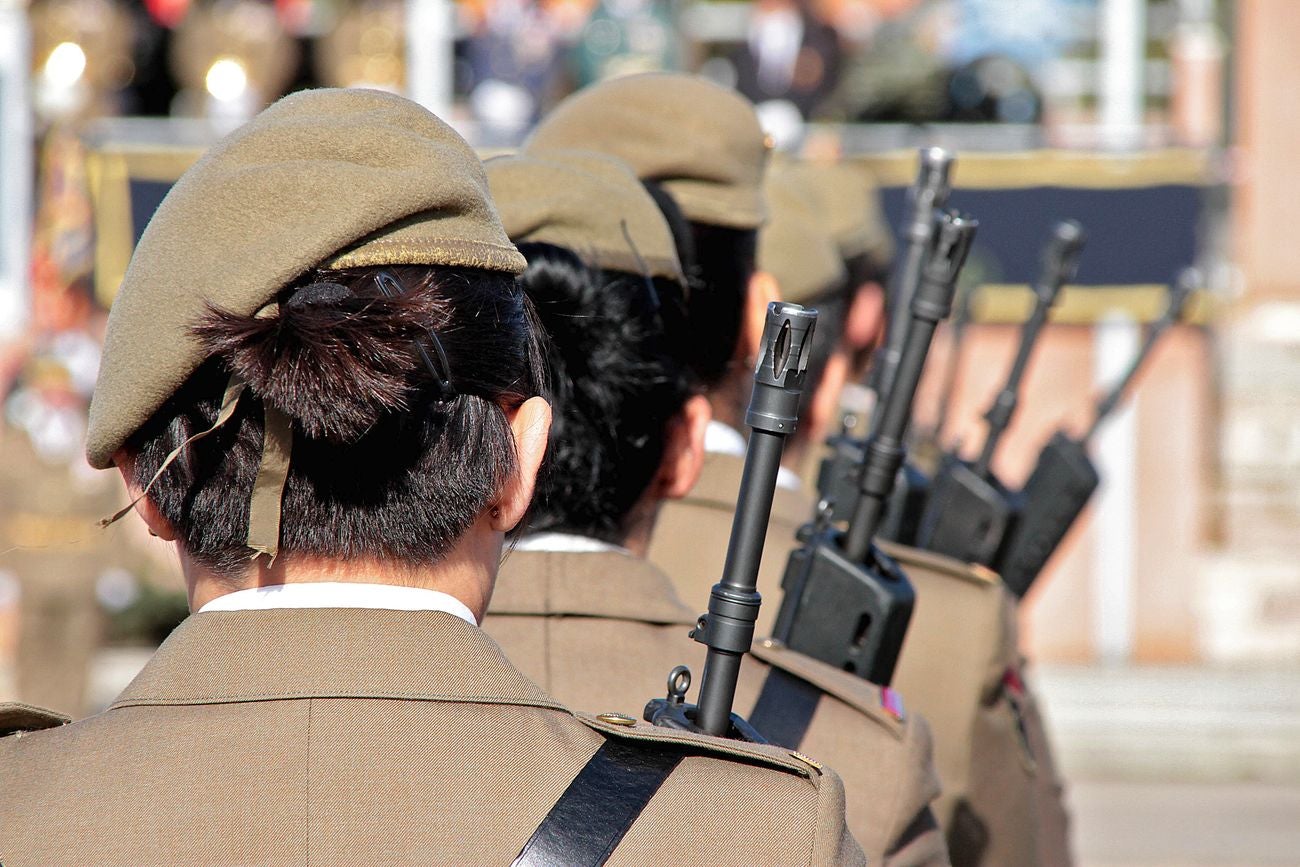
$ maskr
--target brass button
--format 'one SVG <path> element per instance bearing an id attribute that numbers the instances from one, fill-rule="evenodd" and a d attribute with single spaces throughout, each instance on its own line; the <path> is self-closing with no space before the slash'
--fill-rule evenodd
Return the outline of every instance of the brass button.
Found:
<path id="1" fill-rule="evenodd" d="M 634 726 L 637 721 L 635 718 L 621 713 L 612 712 L 608 712 L 597 715 L 596 719 L 609 724 L 624 726 Z"/>
<path id="2" fill-rule="evenodd" d="M 789 755 L 807 764 L 819 772 L 823 770 L 823 765 L 819 762 L 798 751 L 792 751 Z"/>

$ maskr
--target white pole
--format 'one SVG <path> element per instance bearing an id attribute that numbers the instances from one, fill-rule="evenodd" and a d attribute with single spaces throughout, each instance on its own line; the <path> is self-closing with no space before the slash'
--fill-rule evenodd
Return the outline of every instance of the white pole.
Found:
<path id="1" fill-rule="evenodd" d="M 1137 509 L 1137 442 L 1136 401 L 1130 397 L 1101 427 L 1094 438 L 1093 451 L 1101 481 L 1094 516 L 1094 607 L 1093 628 L 1095 648 L 1102 663 L 1121 664 L 1131 659 L 1135 629 L 1135 560 Z M 1113 312 L 1100 321 L 1095 330 L 1094 380 L 1099 391 L 1109 389 L 1124 373 L 1139 347 L 1141 328 L 1125 315 Z"/>
<path id="2" fill-rule="evenodd" d="M 444 120 L 449 120 L 452 105 L 455 22 L 454 6 L 451 0 L 405 0 L 406 32 L 406 76 L 408 96 Z"/>
<path id="3" fill-rule="evenodd" d="M 0 0 L 0 340 L 14 337 L 25 328 L 29 317 L 29 265 L 32 212 L 32 121 L 28 78 L 30 41 L 24 3 L 19 0 Z"/>
<path id="4" fill-rule="evenodd" d="M 1100 28 L 1100 116 L 1103 142 L 1107 147 L 1117 149 L 1133 149 L 1141 144 L 1144 115 L 1144 97 L 1143 68 L 1145 63 L 1146 23 L 1146 0 L 1102 0 Z"/>

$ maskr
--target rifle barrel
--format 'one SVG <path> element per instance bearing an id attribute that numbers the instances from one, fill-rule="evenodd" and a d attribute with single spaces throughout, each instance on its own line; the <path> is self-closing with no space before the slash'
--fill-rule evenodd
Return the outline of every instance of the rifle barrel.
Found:
<path id="1" fill-rule="evenodd" d="M 709 608 L 694 636 L 708 647 L 699 693 L 696 726 L 706 733 L 721 736 L 729 732 L 735 691 L 743 655 L 750 650 L 761 598 L 755 589 L 784 441 L 795 429 L 817 311 L 782 302 L 775 302 L 768 307 L 763 350 L 755 370 L 754 385 L 746 421 L 752 429 L 745 460 L 740 491 L 721 580 L 711 590 Z"/>
<path id="2" fill-rule="evenodd" d="M 1078 222 L 1066 220 L 1054 226 L 1053 236 L 1044 254 L 1043 271 L 1035 288 L 1035 307 L 1022 328 L 1020 343 L 1005 385 L 986 414 L 988 429 L 981 453 L 973 468 L 976 475 L 985 480 L 990 478 L 992 460 L 998 445 L 1017 408 L 1020 386 L 1039 335 L 1064 284 L 1074 277 L 1077 267 L 1077 261 L 1085 241 L 1083 229 Z"/>
<path id="3" fill-rule="evenodd" d="M 875 417 L 879 416 L 879 396 L 890 393 L 902 356 L 902 349 L 909 323 L 911 301 L 918 287 L 934 228 L 934 216 L 945 206 L 951 190 L 950 179 L 954 155 L 941 147 L 920 148 L 918 177 L 909 191 L 909 209 L 904 232 L 905 242 L 890 276 L 886 299 L 889 316 L 885 344 L 878 353 L 872 370 L 871 383 L 878 397 Z"/>
<path id="4" fill-rule="evenodd" d="M 935 329 L 951 310 L 956 281 L 970 248 L 978 223 L 971 219 L 944 213 L 932 237 L 927 262 L 917 291 L 910 304 L 910 326 L 901 353 L 897 376 L 891 389 L 882 396 L 880 420 L 868 441 L 859 483 L 859 496 L 845 540 L 844 552 L 851 561 L 860 562 L 866 557 L 905 454 L 904 444 L 913 401 Z"/>
<path id="5" fill-rule="evenodd" d="M 1085 443 L 1092 437 L 1106 418 L 1113 412 L 1140 371 L 1155 345 L 1166 330 L 1179 321 L 1190 296 L 1202 283 L 1201 273 L 1196 268 L 1185 268 L 1170 288 L 1168 304 L 1162 316 L 1150 327 L 1141 348 L 1122 377 L 1097 403 L 1093 421 L 1082 439 Z"/>

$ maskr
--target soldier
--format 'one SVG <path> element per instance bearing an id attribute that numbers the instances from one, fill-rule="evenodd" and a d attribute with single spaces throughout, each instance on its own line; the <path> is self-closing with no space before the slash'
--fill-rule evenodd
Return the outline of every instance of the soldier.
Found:
<path id="1" fill-rule="evenodd" d="M 509 235 L 530 262 L 520 281 L 550 336 L 551 392 L 556 396 L 555 447 L 539 486 L 526 536 L 507 557 L 483 628 L 524 671 L 560 700 L 577 707 L 639 709 L 649 692 L 662 689 L 667 672 L 684 661 L 700 672 L 705 648 L 685 639 L 699 612 L 680 601 L 668 577 L 643 558 L 661 501 L 687 493 L 699 474 L 708 404 L 692 394 L 682 341 L 669 333 L 681 328 L 682 280 L 670 228 L 631 172 L 606 156 L 557 150 L 544 155 L 492 159 L 486 164 L 490 189 Z M 946 864 L 941 837 L 927 807 L 938 788 L 928 764 L 928 733 L 923 720 L 901 714 L 886 691 L 770 643 L 758 646 L 742 670 L 737 709 L 751 711 L 768 677 L 802 678 L 826 690 L 799 748 L 838 769 L 845 778 L 850 828 L 874 864 Z"/>
<path id="2" fill-rule="evenodd" d="M 603 82 L 569 97 L 544 118 L 524 147 L 533 154 L 558 149 L 596 150 L 621 158 L 654 193 L 669 198 L 688 223 L 679 250 L 690 286 L 685 346 L 713 413 L 705 437 L 706 456 L 699 481 L 687 498 L 666 504 L 648 558 L 672 577 L 683 599 L 704 599 L 720 574 L 743 464 L 745 439 L 740 433 L 767 304 L 778 295 L 771 276 L 756 270 L 758 230 L 767 216 L 761 184 L 770 149 L 751 105 L 739 94 L 698 77 L 676 74 L 643 74 Z M 810 505 L 793 471 L 785 470 L 778 482 L 759 578 L 760 591 L 778 587 L 784 564 L 782 555 L 799 523 L 807 519 Z"/>
<path id="3" fill-rule="evenodd" d="M 499 225 L 478 159 L 449 127 L 410 101 L 380 92 L 325 90 L 288 96 L 216 146 L 177 183 L 147 227 L 112 311 L 88 432 L 87 456 L 95 468 L 119 467 L 150 530 L 176 545 L 194 613 L 106 712 L 62 728 L 53 714 L 22 706 L 0 707 L 0 726 L 23 734 L 0 739 L 0 786 L 15 795 L 0 804 L 5 864 L 105 863 L 270 864 L 333 861 L 553 864 L 645 863 L 684 851 L 714 863 L 864 863 L 845 828 L 840 779 L 781 749 L 700 737 L 622 719 L 573 715 L 517 671 L 476 625 L 490 597 L 503 540 L 527 508 L 550 428 L 533 313 L 513 281 L 525 263 Z"/>
<path id="4" fill-rule="evenodd" d="M 918 601 L 893 684 L 934 728 L 936 764 L 944 790 L 935 808 L 955 863 L 997 865 L 1068 865 L 1070 861 L 1065 809 L 1036 699 L 1024 675 L 1008 595 L 997 576 L 987 570 L 897 545 L 883 548 L 900 562 L 916 589 Z M 832 204 L 847 198 L 845 174 L 808 166 L 792 170 L 782 167 L 774 188 L 786 191 L 771 198 L 772 213 L 759 244 L 760 265 L 779 273 L 780 290 L 791 300 L 817 306 L 843 286 L 824 276 L 834 269 L 822 262 L 827 237 L 840 240 L 840 257 L 849 263 L 864 246 L 860 239 L 878 237 L 880 230 L 867 224 L 849 231 L 851 207 Z M 705 592 L 720 572 L 740 468 L 739 457 L 709 455 L 701 482 L 686 498 L 665 505 L 651 542 L 650 559 L 669 573 L 685 599 Z M 780 578 L 790 551 L 795 547 L 794 530 L 811 515 L 811 496 L 793 486 L 778 492 L 758 587 L 766 600 L 760 625 L 770 625 L 780 603 Z M 823 304 L 827 310 L 816 337 L 823 353 L 830 351 L 828 336 L 834 333 L 835 307 Z M 841 351 L 849 351 L 855 329 L 850 325 L 841 330 Z M 733 476 L 719 481 L 719 466 L 730 466 Z M 859 224 L 868 222 L 871 210 L 859 214 Z M 866 249 L 889 249 L 878 243 L 867 243 Z M 834 390 L 823 375 L 820 388 Z M 874 290 L 858 289 L 858 299 Z M 865 275 L 860 263 L 851 272 Z M 804 207 L 794 194 L 803 191 Z"/>
<path id="5" fill-rule="evenodd" d="M 916 607 L 893 683 L 934 727 L 936 762 L 944 790 L 935 807 L 955 864 L 1069 865 L 1068 818 L 1035 694 L 1028 684 L 1019 650 L 1013 601 L 995 573 L 906 546 L 884 544 L 882 548 L 902 565 L 917 592 Z M 780 164 L 778 187 L 793 187 L 815 206 L 803 217 L 819 222 L 822 234 L 834 238 L 859 290 L 857 305 L 876 295 L 886 276 L 891 245 L 881 242 L 880 209 L 871 207 L 865 178 L 848 165 Z M 817 271 L 800 262 L 800 249 L 813 249 L 814 241 L 780 244 L 776 212 L 771 229 L 760 241 L 760 264 L 776 273 L 784 296 L 823 311 L 819 324 L 835 321 L 835 307 L 811 289 L 817 281 L 794 275 L 794 270 Z M 843 352 L 868 347 L 852 338 L 861 331 L 851 323 L 844 330 Z M 765 240 L 773 255 L 762 257 Z M 853 261 L 869 250 L 867 261 Z M 784 555 L 793 542 L 778 550 Z"/>

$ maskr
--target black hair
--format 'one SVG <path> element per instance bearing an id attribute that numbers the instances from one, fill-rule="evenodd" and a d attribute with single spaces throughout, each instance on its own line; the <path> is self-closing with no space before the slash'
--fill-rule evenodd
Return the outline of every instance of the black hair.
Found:
<path id="1" fill-rule="evenodd" d="M 247 566 L 252 552 L 246 547 L 250 498 L 263 450 L 263 401 L 292 419 L 294 436 L 290 468 L 282 499 L 280 555 L 345 560 L 393 560 L 409 566 L 430 565 L 443 557 L 480 514 L 490 507 L 516 469 L 517 457 L 506 411 L 543 390 L 540 334 L 531 305 L 508 274 L 472 269 L 403 266 L 313 272 L 279 294 L 279 311 L 269 316 L 241 316 L 211 308 L 192 329 L 210 357 L 126 443 L 136 485 L 145 486 L 171 451 L 215 422 L 224 386 L 235 371 L 249 384 L 229 422 L 190 445 L 149 490 L 151 499 L 176 530 L 190 557 L 220 575 L 234 578 Z M 441 399 L 412 342 L 437 334 L 448 358 L 455 396 Z M 405 291 L 395 299 L 384 298 L 376 281 L 379 270 L 387 270 Z"/>
<path id="2" fill-rule="evenodd" d="M 692 393 L 688 368 L 666 330 L 664 311 L 680 305 L 681 289 L 673 282 L 589 267 L 571 250 L 547 244 L 527 243 L 518 246 L 530 263 L 519 280 L 537 312 L 547 336 L 548 387 L 553 404 L 551 449 L 539 479 L 527 529 L 578 533 L 616 543 L 624 540 L 627 519 L 658 471 L 663 455 L 667 425 Z"/>
<path id="3" fill-rule="evenodd" d="M 719 384 L 729 372 L 741 332 L 749 282 L 756 268 L 757 231 L 732 228 L 686 220 L 671 195 L 655 182 L 649 181 L 643 184 L 655 199 L 669 224 L 688 283 L 687 323 L 682 333 L 683 342 L 680 347 L 699 381 L 708 389 Z"/>

